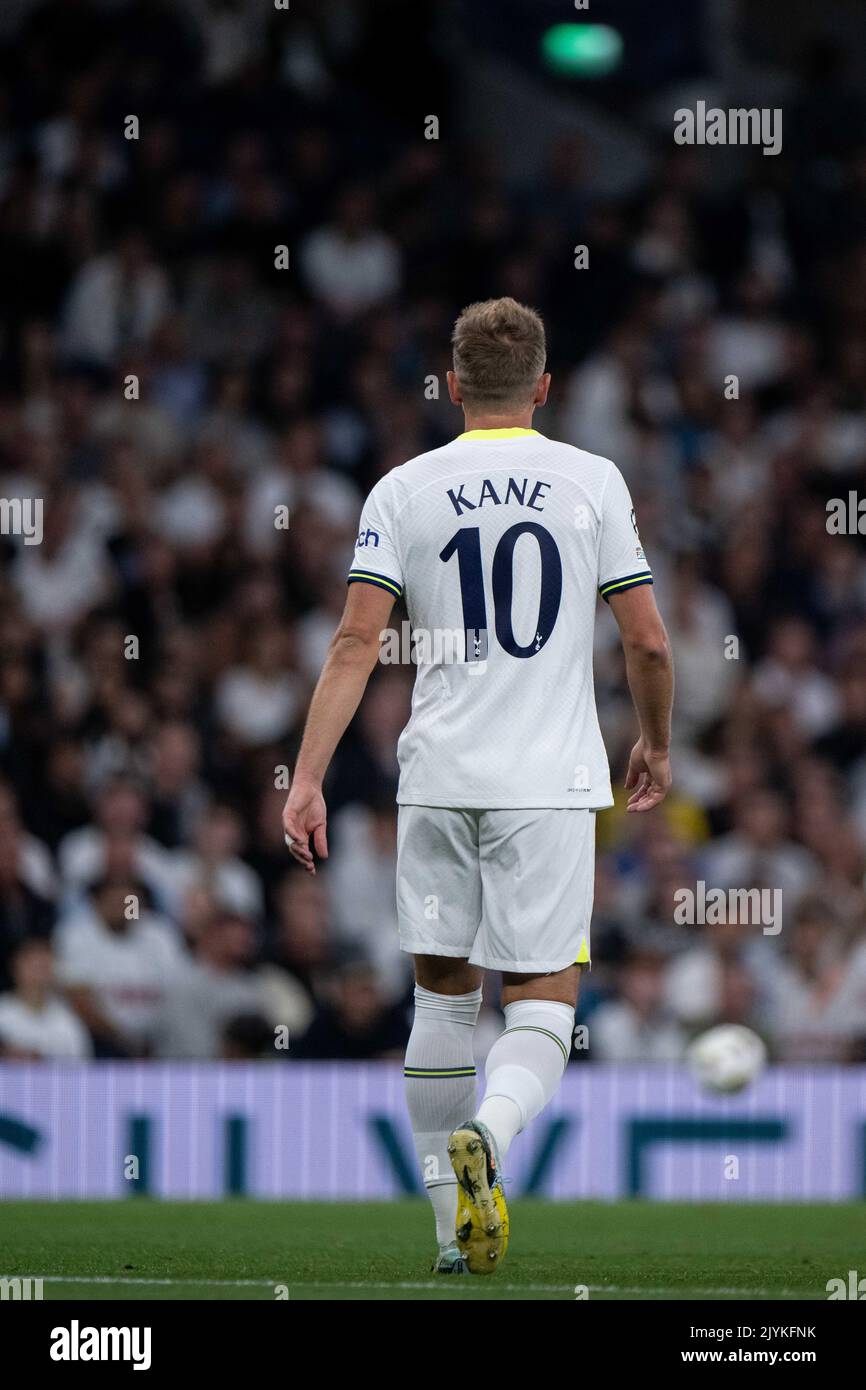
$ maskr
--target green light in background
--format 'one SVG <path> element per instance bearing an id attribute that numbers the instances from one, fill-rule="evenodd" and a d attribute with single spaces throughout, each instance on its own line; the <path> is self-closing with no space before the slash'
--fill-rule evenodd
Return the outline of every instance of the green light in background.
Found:
<path id="1" fill-rule="evenodd" d="M 620 64 L 624 44 L 619 32 L 607 25 L 591 24 L 561 23 L 550 28 L 542 35 L 541 46 L 544 61 L 550 69 L 564 76 L 594 77 L 608 74 Z"/>

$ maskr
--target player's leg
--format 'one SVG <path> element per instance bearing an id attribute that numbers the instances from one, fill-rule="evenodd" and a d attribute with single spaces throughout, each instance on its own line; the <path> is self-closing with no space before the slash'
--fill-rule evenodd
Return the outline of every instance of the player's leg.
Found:
<path id="1" fill-rule="evenodd" d="M 488 1054 L 485 1070 L 485 1091 L 476 1118 L 489 1129 L 497 1145 L 500 1161 L 504 1160 L 512 1141 L 545 1107 L 558 1091 L 571 1050 L 581 967 L 572 965 L 558 972 L 540 975 L 503 974 L 502 1002 L 506 1026 Z"/>
<path id="2" fill-rule="evenodd" d="M 515 1135 L 527 1127 L 556 1094 L 571 1052 L 580 971 L 589 964 L 589 931 L 594 882 L 595 815 L 589 810 L 541 810 L 487 812 L 481 822 L 483 913 L 476 963 L 503 971 L 502 1003 L 507 1026 L 487 1055 L 485 1094 L 477 1118 L 491 1130 L 503 1159 Z"/>
<path id="3" fill-rule="evenodd" d="M 416 982 L 414 1020 L 406 1052 L 405 1069 L 406 1098 L 422 1180 L 433 1208 L 439 1252 L 435 1267 L 442 1273 L 464 1272 L 455 1243 L 457 1200 L 457 1181 L 449 1160 L 448 1143 L 450 1134 L 476 1106 L 476 1072 L 473 1049 L 474 1028 L 481 1003 L 481 971 L 464 959 L 415 955 Z"/>
<path id="4" fill-rule="evenodd" d="M 439 1253 L 433 1268 L 442 1273 L 465 1273 L 465 1265 L 455 1245 L 456 1182 L 447 1151 L 449 1133 L 468 1115 L 474 1112 L 477 1096 L 473 1044 L 474 1028 L 481 1002 L 481 970 L 468 962 L 480 918 L 480 882 L 478 866 L 477 818 L 467 812 L 401 805 L 398 823 L 398 909 L 402 949 L 413 952 L 416 976 L 414 1020 L 406 1052 L 405 1077 L 407 1103 L 422 1180 L 433 1207 Z"/>
<path id="5" fill-rule="evenodd" d="M 594 865 L 594 815 L 587 811 L 485 811 L 480 823 L 483 906 L 482 924 L 471 962 L 503 972 L 503 1006 L 507 1025 L 487 1055 L 485 1095 L 475 1116 L 451 1136 L 448 1152 L 468 1199 L 469 1228 L 458 1219 L 458 1238 L 473 1272 L 492 1272 L 506 1253 L 508 1228 L 502 1193 L 502 1163 L 516 1134 L 525 1129 L 557 1093 L 571 1050 L 580 971 L 589 961 L 589 924 L 592 902 Z"/>
<path id="6" fill-rule="evenodd" d="M 461 1189 L 457 1223 L 458 1247 L 464 1253 L 470 1273 L 492 1274 L 506 1255 L 510 1223 L 505 1200 L 502 1166 L 513 1138 L 537 1116 L 557 1092 L 570 1051 L 580 968 L 573 965 L 562 971 L 538 976 L 504 973 L 502 997 L 506 1027 L 489 1052 L 485 1066 L 486 1085 L 483 1099 L 473 1118 L 458 1125 L 449 1137 L 448 1152 Z"/>

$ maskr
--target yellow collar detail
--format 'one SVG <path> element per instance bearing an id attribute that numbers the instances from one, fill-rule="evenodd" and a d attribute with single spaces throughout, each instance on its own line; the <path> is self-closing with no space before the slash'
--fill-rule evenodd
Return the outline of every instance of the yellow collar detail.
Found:
<path id="1" fill-rule="evenodd" d="M 516 427 L 515 428 L 487 429 L 473 429 L 458 436 L 456 442 L 470 440 L 492 441 L 496 440 L 538 435 L 538 430 Z"/>

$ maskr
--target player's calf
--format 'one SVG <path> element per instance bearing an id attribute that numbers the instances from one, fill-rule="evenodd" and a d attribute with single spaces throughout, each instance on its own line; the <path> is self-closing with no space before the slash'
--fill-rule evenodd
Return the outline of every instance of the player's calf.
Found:
<path id="1" fill-rule="evenodd" d="M 503 1159 L 516 1135 L 526 1128 L 556 1094 L 571 1052 L 574 1021 L 574 1006 L 559 999 L 528 997 L 505 1002 L 506 1027 L 491 1049 L 486 1062 L 486 1090 L 476 1118 L 490 1129 Z"/>
<path id="2" fill-rule="evenodd" d="M 481 989 L 462 994 L 438 993 L 419 985 L 415 988 L 415 1015 L 405 1059 L 406 1097 L 420 1170 L 434 1213 L 439 1254 L 433 1268 L 439 1273 L 461 1272 L 446 1255 L 455 1240 L 457 1192 L 448 1152 L 448 1138 L 455 1126 L 476 1109 L 476 1073 L 473 1051 L 473 1032 L 481 1001 Z"/>

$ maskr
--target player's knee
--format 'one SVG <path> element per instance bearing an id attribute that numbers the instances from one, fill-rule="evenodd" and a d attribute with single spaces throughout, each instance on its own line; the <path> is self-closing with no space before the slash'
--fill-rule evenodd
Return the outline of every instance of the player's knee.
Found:
<path id="1" fill-rule="evenodd" d="M 454 995 L 469 993 L 479 988 L 483 972 L 478 967 L 470 965 L 467 959 L 427 955 L 414 955 L 416 983 L 424 988 L 437 993 Z"/>
<path id="2" fill-rule="evenodd" d="M 565 1004 L 571 1007 L 576 1007 L 578 996 L 581 970 L 578 966 L 572 965 L 561 971 L 547 974 L 531 975 L 508 973 L 503 974 L 501 1001 L 503 1006 L 522 1000 L 543 1000 Z"/>

